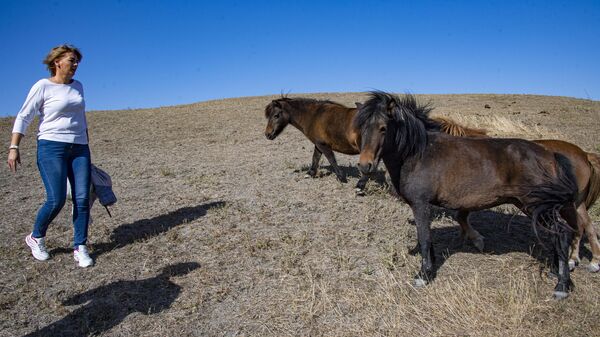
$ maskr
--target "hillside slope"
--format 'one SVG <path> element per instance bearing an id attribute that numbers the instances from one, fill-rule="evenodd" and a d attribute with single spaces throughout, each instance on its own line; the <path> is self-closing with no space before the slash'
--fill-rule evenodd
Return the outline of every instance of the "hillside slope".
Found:
<path id="1" fill-rule="evenodd" d="M 110 219 L 101 206 L 94 207 L 89 244 L 97 265 L 86 270 L 76 267 L 70 248 L 72 233 L 69 204 L 49 227 L 47 243 L 53 259 L 43 263 L 33 260 L 24 242 L 45 195 L 35 163 L 34 125 L 22 142 L 22 165 L 15 176 L 5 166 L 0 173 L 0 203 L 4 212 L 0 220 L 0 336 L 17 336 L 40 330 L 37 335 L 60 335 L 141 336 L 346 336 L 405 335 L 502 336 L 535 335 L 600 336 L 598 294 L 600 274 L 589 274 L 584 267 L 590 257 L 586 242 L 580 267 L 572 275 L 577 290 L 564 302 L 549 300 L 555 281 L 546 277 L 546 261 L 551 254 L 537 242 L 526 219 L 510 206 L 476 213 L 472 218 L 473 226 L 486 237 L 486 252 L 480 253 L 470 244 L 458 243 L 458 223 L 442 213 L 435 219 L 433 234 L 440 267 L 437 279 L 425 289 L 415 290 L 409 285 L 421 261 L 409 252 L 417 242 L 410 209 L 390 196 L 383 179 L 368 184 L 366 197 L 356 197 L 352 189 L 358 178 L 357 157 L 337 155 L 338 162 L 349 174 L 349 184 L 339 184 L 323 158 L 318 179 L 304 179 L 314 146 L 291 125 L 273 142 L 264 137 L 264 108 L 276 95 L 211 101 L 188 105 L 150 109 L 92 112 L 88 114 L 93 162 L 111 174 L 118 199 Z M 421 100 L 430 100 L 435 107 L 433 115 L 447 116 L 470 126 L 487 128 L 492 135 L 529 138 L 558 138 L 576 143 L 588 151 L 600 152 L 600 102 L 558 97 L 515 95 L 416 95 Z M 365 94 L 338 94 L 291 95 L 333 100 L 349 106 L 366 98 Z M 13 118 L 0 118 L 0 130 L 7 149 Z M 597 226 L 600 214 L 597 204 L 591 214 Z"/>

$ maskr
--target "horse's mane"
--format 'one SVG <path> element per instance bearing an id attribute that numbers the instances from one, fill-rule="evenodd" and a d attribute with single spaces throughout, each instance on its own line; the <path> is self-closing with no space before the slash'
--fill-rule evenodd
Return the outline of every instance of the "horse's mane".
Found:
<path id="1" fill-rule="evenodd" d="M 284 102 L 298 109 L 302 109 L 309 105 L 317 104 L 318 105 L 333 105 L 342 108 L 349 108 L 342 104 L 329 100 L 321 100 L 310 98 L 301 98 L 303 97 L 291 98 L 283 95 L 279 98 L 274 100 L 266 106 L 265 113 L 266 117 L 268 117 L 272 108 L 276 104 L 280 104 Z"/>
<path id="2" fill-rule="evenodd" d="M 483 129 L 469 128 L 459 124 L 453 120 L 447 118 L 441 117 L 431 117 L 432 120 L 438 123 L 439 127 L 439 131 L 449 134 L 453 136 L 462 137 L 468 136 L 477 137 L 487 137 L 487 130 Z"/>
<path id="3" fill-rule="evenodd" d="M 420 155 L 425 149 L 427 142 L 427 131 L 441 131 L 439 122 L 429 118 L 429 114 L 433 109 L 429 103 L 423 104 L 418 103 L 415 97 L 411 94 L 407 94 L 401 97 L 380 91 L 372 91 L 369 98 L 359 110 L 354 121 L 354 126 L 359 129 L 371 120 L 382 118 L 386 121 L 394 120 L 394 123 L 388 123 L 388 129 L 386 135 L 386 140 L 392 139 L 398 150 L 402 158 L 417 154 Z"/>

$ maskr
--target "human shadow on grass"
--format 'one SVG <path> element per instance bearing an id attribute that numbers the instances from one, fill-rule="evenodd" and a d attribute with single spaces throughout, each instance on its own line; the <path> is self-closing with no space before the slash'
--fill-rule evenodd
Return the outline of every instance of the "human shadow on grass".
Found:
<path id="1" fill-rule="evenodd" d="M 175 227 L 202 217 L 206 215 L 208 210 L 224 206 L 226 202 L 218 201 L 191 207 L 185 207 L 172 212 L 149 219 L 142 219 L 129 224 L 124 224 L 116 228 L 111 235 L 111 242 L 93 245 L 93 256 L 96 257 L 104 253 L 133 243 L 138 240 L 151 238 L 166 232 Z"/>
<path id="2" fill-rule="evenodd" d="M 540 271 L 552 261 L 553 247 L 550 233 L 543 229 L 537 229 L 539 238 L 535 235 L 530 218 L 523 215 L 501 213 L 489 210 L 474 212 L 470 214 L 469 221 L 472 227 L 484 236 L 484 249 L 481 253 L 470 241 L 464 242 L 460 239 L 460 225 L 454 219 L 454 211 L 439 209 L 434 213 L 438 215 L 446 215 L 452 218 L 452 222 L 457 226 L 438 228 L 432 228 L 432 239 L 435 256 L 434 271 L 434 276 L 447 259 L 454 254 L 463 252 L 480 254 L 502 255 L 515 252 L 525 253 L 536 259 L 540 264 Z M 416 256 L 419 252 L 418 243 L 415 248 L 411 249 L 410 253 Z"/>
<path id="3" fill-rule="evenodd" d="M 225 201 L 217 201 L 192 207 L 185 207 L 169 213 L 160 215 L 154 218 L 138 220 L 132 223 L 124 224 L 114 229 L 110 237 L 111 241 L 91 245 L 91 255 L 94 259 L 107 252 L 133 243 L 139 240 L 147 239 L 164 233 L 175 227 L 202 217 L 206 215 L 208 210 L 225 206 Z M 51 255 L 63 252 L 69 252 L 70 250 L 63 248 L 58 248 L 51 251 Z"/>
<path id="4" fill-rule="evenodd" d="M 187 262 L 166 266 L 159 275 L 151 278 L 138 280 L 117 281 L 85 292 L 74 296 L 64 301 L 63 305 L 69 306 L 84 304 L 65 317 L 41 329 L 27 335 L 32 337 L 59 336 L 81 336 L 98 335 L 118 325 L 129 315 L 136 312 L 141 314 L 148 315 L 156 314 L 169 308 L 181 292 L 181 287 L 170 281 L 171 277 L 185 275 L 201 266 L 195 262 Z"/>

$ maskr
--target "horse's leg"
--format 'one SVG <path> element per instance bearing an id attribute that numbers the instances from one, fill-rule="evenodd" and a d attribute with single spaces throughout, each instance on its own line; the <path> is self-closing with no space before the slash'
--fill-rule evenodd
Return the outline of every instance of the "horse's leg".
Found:
<path id="1" fill-rule="evenodd" d="M 461 227 L 461 240 L 464 242 L 466 238 L 470 239 L 476 248 L 481 252 L 483 252 L 484 246 L 484 237 L 477 231 L 471 227 L 468 221 L 469 212 L 460 210 L 457 214 L 456 219 L 459 223 Z"/>
<path id="2" fill-rule="evenodd" d="M 578 218 L 577 219 L 577 230 L 574 234 L 573 240 L 571 244 L 571 251 L 568 262 L 570 270 L 573 271 L 578 264 L 579 266 L 580 260 L 579 253 L 581 240 L 585 227 L 585 219 L 583 216 L 584 212 L 587 216 L 587 211 L 584 204 L 581 204 L 577 209 Z"/>
<path id="3" fill-rule="evenodd" d="M 369 176 L 362 174 L 361 175 L 361 176 L 357 183 L 355 190 L 356 194 L 362 196 L 366 195 L 365 194 L 364 190 L 366 186 L 366 184 L 369 178 Z"/>
<path id="4" fill-rule="evenodd" d="M 596 272 L 600 271 L 600 243 L 594 226 L 588 214 L 586 206 L 583 203 L 577 210 L 578 215 L 584 229 L 589 242 L 593 257 L 587 269 L 591 272 Z M 579 238 L 581 238 L 581 233 Z"/>
<path id="5" fill-rule="evenodd" d="M 324 155 L 332 166 L 337 178 L 340 182 L 344 183 L 348 182 L 345 175 L 339 167 L 336 160 L 333 152 L 330 147 L 327 146 L 323 144 L 317 144 L 319 143 L 315 144 L 316 148 Z"/>
<path id="6" fill-rule="evenodd" d="M 317 173 L 320 160 L 322 154 L 319 150 L 315 144 L 314 152 L 313 153 L 311 166 L 307 174 L 310 177 L 315 177 Z"/>
<path id="7" fill-rule="evenodd" d="M 434 259 L 435 259 L 430 228 L 431 220 L 431 210 L 429 205 L 425 204 L 415 205 L 411 206 L 414 215 L 417 229 L 417 236 L 421 254 L 422 260 L 421 270 L 415 277 L 414 283 L 415 287 L 422 287 L 429 283 L 435 277 L 434 270 Z"/>
<path id="8" fill-rule="evenodd" d="M 553 234 L 554 238 L 553 237 L 554 244 L 555 256 L 554 260 L 558 263 L 554 268 L 558 270 L 558 281 L 553 294 L 554 298 L 559 300 L 568 297 L 568 292 L 572 290 L 573 286 L 570 276 L 570 271 L 566 257 L 568 256 L 569 242 L 570 237 L 572 237 L 572 233 L 562 228 L 558 233 Z"/>
<path id="9" fill-rule="evenodd" d="M 573 230 L 577 230 L 578 215 L 576 209 L 572 207 L 564 207 L 560 213 L 562 218 L 565 219 L 572 230 L 565 228 L 559 224 L 554 226 L 555 233 L 553 234 L 554 252 L 554 266 L 558 271 L 558 282 L 554 290 L 554 298 L 559 300 L 568 297 L 568 292 L 573 289 L 573 284 L 570 278 L 570 272 L 568 262 L 569 250 L 571 242 L 573 238 Z"/>

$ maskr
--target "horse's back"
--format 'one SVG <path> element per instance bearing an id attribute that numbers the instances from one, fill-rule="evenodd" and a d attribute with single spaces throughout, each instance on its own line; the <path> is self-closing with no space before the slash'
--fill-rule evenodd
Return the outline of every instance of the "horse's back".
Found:
<path id="1" fill-rule="evenodd" d="M 516 200 L 522 192 L 522 186 L 530 186 L 543 183 L 542 170 L 556 176 L 556 161 L 552 152 L 547 151 L 541 146 L 525 140 L 517 139 L 471 138 L 456 137 L 438 133 L 431 133 L 428 147 L 415 164 L 407 178 L 407 195 L 422 193 L 426 194 L 432 203 L 452 209 L 482 209 Z"/>
<path id="2" fill-rule="evenodd" d="M 479 165 L 475 162 L 493 162 L 497 164 L 489 168 L 497 168 L 507 167 L 511 165 L 522 165 L 524 162 L 545 160 L 554 161 L 552 152 L 546 149 L 541 145 L 527 140 L 512 138 L 487 138 L 457 137 L 441 133 L 430 133 L 430 137 L 433 135 L 434 140 L 429 148 L 434 151 L 434 155 L 438 156 L 443 153 L 446 158 L 455 160 L 460 162 L 466 159 L 468 164 Z"/>
<path id="3" fill-rule="evenodd" d="M 538 140 L 534 140 L 533 142 L 542 146 L 550 151 L 557 152 L 574 159 L 580 160 L 585 160 L 587 156 L 587 152 L 586 152 L 578 146 L 572 143 L 566 141 L 549 139 L 542 139 Z"/>
<path id="4" fill-rule="evenodd" d="M 334 151 L 346 154 L 358 154 L 360 150 L 360 134 L 353 127 L 352 122 L 356 112 L 356 108 L 349 108 L 334 104 L 320 106 L 322 107 L 313 115 L 314 117 L 306 131 L 307 137 L 314 143 L 318 142 L 329 146 Z"/>

